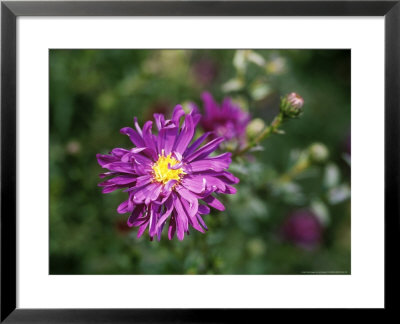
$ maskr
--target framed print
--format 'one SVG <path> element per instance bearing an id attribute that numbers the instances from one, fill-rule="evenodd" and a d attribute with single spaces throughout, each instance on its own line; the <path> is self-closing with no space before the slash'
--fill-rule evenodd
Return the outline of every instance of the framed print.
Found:
<path id="1" fill-rule="evenodd" d="M 2 1 L 1 190 L 1 322 L 33 322 L 231 322 L 240 314 L 247 316 L 273 309 L 352 308 L 392 309 L 394 301 L 389 296 L 397 281 L 391 262 L 398 233 L 399 65 L 400 4 L 396 1 L 162 1 L 87 2 L 69 1 L 30 2 Z"/>

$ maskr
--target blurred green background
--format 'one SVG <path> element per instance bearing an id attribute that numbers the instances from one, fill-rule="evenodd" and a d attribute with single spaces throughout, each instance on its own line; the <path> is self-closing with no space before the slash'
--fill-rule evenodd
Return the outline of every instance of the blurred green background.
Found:
<path id="1" fill-rule="evenodd" d="M 236 50 L 50 50 L 50 274 L 285 274 L 350 272 L 350 50 L 256 50 L 252 52 L 265 61 L 249 60 L 245 64 Z M 204 217 L 209 229 L 204 235 L 194 230 L 182 242 L 175 238 L 170 242 L 164 234 L 161 241 L 150 242 L 146 232 L 140 239 L 136 238 L 137 229 L 125 226 L 128 215 L 119 215 L 115 209 L 128 195 L 119 191 L 104 195 L 97 185 L 100 181 L 98 174 L 103 172 L 96 160 L 96 153 L 106 154 L 114 147 L 131 148 L 129 138 L 119 133 L 120 128 L 132 125 L 133 117 L 137 116 L 141 124 L 152 117 L 153 112 L 162 112 L 168 115 L 176 104 L 193 101 L 202 109 L 200 96 L 203 91 L 210 91 L 219 103 L 226 96 L 231 96 L 253 115 L 269 123 L 278 112 L 280 97 L 295 90 L 305 99 L 304 114 L 298 119 L 290 120 L 281 127 L 286 134 L 272 136 L 261 144 L 265 150 L 252 153 L 250 161 L 242 160 L 235 161 L 229 170 L 242 180 L 237 186 L 238 194 L 223 198 L 227 209 L 223 212 L 215 212 Z M 320 240 L 306 247 L 282 234 L 284 225 L 294 212 L 305 211 L 313 214 L 321 226 L 317 229 Z M 300 172 L 293 173 L 293 168 L 315 142 L 323 143 L 329 151 L 329 159 L 319 163 L 312 163 Z M 235 83 L 239 74 L 245 83 L 239 86 Z"/>

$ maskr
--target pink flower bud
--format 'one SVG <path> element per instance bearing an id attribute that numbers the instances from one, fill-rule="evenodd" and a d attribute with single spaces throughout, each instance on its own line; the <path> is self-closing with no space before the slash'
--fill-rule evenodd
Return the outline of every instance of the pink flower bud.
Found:
<path id="1" fill-rule="evenodd" d="M 291 104 L 293 108 L 298 108 L 296 109 L 302 108 L 302 107 L 304 104 L 304 100 L 301 96 L 294 92 L 293 92 L 287 95 L 287 102 Z"/>
<path id="2" fill-rule="evenodd" d="M 304 104 L 304 100 L 301 96 L 296 93 L 292 92 L 284 97 L 281 101 L 280 108 L 281 112 L 286 116 L 290 118 L 295 118 L 299 116 L 300 116 L 303 111 L 302 108 Z"/>

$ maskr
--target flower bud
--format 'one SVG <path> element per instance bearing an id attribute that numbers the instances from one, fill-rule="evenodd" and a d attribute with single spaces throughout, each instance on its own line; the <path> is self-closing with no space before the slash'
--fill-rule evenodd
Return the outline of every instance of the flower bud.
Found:
<path id="1" fill-rule="evenodd" d="M 284 97 L 281 101 L 280 108 L 281 112 L 282 112 L 288 117 L 294 118 L 300 116 L 303 111 L 302 108 L 304 104 L 304 100 L 301 96 L 296 93 L 292 92 Z"/>
<path id="2" fill-rule="evenodd" d="M 311 160 L 316 163 L 321 163 L 325 162 L 328 158 L 329 154 L 329 152 L 327 148 L 324 144 L 320 143 L 313 143 L 309 148 L 309 152 Z"/>
<path id="3" fill-rule="evenodd" d="M 304 103 L 304 99 L 299 95 L 293 92 L 286 96 L 289 103 L 295 108 L 302 108 L 302 107 Z"/>
<path id="4" fill-rule="evenodd" d="M 265 127 L 265 122 L 260 118 L 256 118 L 252 120 L 251 121 L 247 127 L 246 132 L 249 139 L 253 139 L 263 131 Z"/>

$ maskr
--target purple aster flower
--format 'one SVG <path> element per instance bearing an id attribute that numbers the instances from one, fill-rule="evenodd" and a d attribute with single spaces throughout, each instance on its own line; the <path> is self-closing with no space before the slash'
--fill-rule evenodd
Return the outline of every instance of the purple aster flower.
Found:
<path id="1" fill-rule="evenodd" d="M 228 140 L 237 139 L 242 146 L 246 141 L 246 128 L 250 120 L 250 115 L 244 111 L 228 97 L 224 99 L 221 105 L 217 104 L 210 93 L 206 92 L 202 94 L 202 98 L 204 105 L 205 114 L 201 120 L 201 125 L 205 131 L 213 131 L 216 136 L 221 136 Z"/>
<path id="2" fill-rule="evenodd" d="M 223 211 L 225 207 L 215 196 L 219 194 L 233 194 L 237 191 L 232 185 L 240 181 L 227 171 L 231 161 L 231 153 L 225 153 L 215 156 L 210 156 L 224 139 L 220 137 L 214 139 L 200 147 L 201 143 L 208 137 L 209 133 L 204 134 L 190 144 L 194 135 L 195 129 L 200 119 L 200 115 L 195 108 L 187 115 L 179 104 L 174 109 L 171 120 L 166 120 L 163 114 L 154 114 L 155 123 L 158 129 L 158 135 L 152 133 L 153 121 L 147 121 L 141 129 L 135 117 L 135 130 L 129 127 L 122 128 L 121 133 L 127 135 L 136 147 L 129 150 L 120 148 L 113 149 L 109 155 L 97 154 L 98 163 L 110 172 L 102 173 L 100 177 L 112 177 L 98 185 L 103 187 L 103 193 L 107 193 L 124 188 L 129 195 L 128 199 L 119 205 L 117 212 L 122 213 L 130 213 L 127 223 L 130 227 L 134 226 L 139 227 L 137 237 L 141 236 L 147 228 L 151 241 L 156 235 L 159 241 L 165 224 L 168 228 L 168 236 L 171 240 L 176 232 L 179 241 L 183 239 L 185 233 L 189 234 L 189 226 L 203 233 L 207 228 L 201 216 L 210 213 L 210 207 Z M 184 120 L 180 128 L 180 121 L 183 116 Z"/>
<path id="3" fill-rule="evenodd" d="M 283 237 L 287 240 L 303 248 L 308 249 L 312 249 L 316 247 L 320 242 L 322 238 L 322 227 L 318 219 L 312 211 L 306 210 L 299 210 L 290 214 L 283 224 L 282 231 Z"/>

